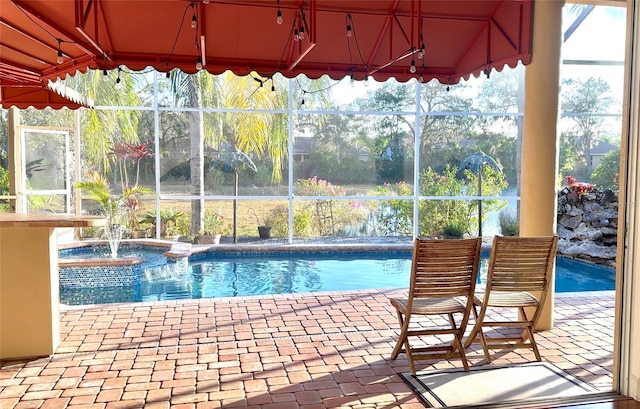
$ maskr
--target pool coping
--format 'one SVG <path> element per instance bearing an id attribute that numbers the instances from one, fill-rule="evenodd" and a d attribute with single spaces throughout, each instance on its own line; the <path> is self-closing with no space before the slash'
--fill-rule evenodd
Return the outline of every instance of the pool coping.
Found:
<path id="1" fill-rule="evenodd" d="M 193 244 L 186 242 L 147 238 L 143 239 L 124 239 L 120 242 L 120 246 L 137 245 L 167 248 L 162 254 L 169 258 L 174 259 L 196 255 L 203 256 L 207 254 L 225 253 L 242 254 L 278 253 L 283 254 L 311 252 L 325 253 L 330 252 L 410 252 L 413 248 L 413 240 L 403 237 L 390 237 L 396 242 L 342 243 L 291 243 L 269 241 L 254 243 Z M 58 250 L 96 246 L 108 246 L 108 240 L 83 240 L 81 241 L 74 241 L 58 245 Z M 556 256 L 564 258 L 615 270 L 615 267 L 608 263 L 600 263 L 571 255 L 557 253 Z M 484 238 L 481 251 L 491 251 L 492 238 Z M 91 262 L 83 262 L 90 259 L 76 259 L 77 265 L 92 266 Z M 117 262 L 124 259 L 114 259 L 114 265 L 127 265 L 127 262 Z"/>

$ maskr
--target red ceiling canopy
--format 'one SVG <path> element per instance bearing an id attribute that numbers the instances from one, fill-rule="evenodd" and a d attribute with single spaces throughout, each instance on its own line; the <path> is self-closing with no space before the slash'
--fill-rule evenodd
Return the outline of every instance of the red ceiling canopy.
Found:
<path id="1" fill-rule="evenodd" d="M 495 68 L 501 70 L 505 64 L 514 66 L 521 60 L 525 65 L 530 61 L 533 0 L 278 0 L 0 0 L 0 86 L 43 85 L 48 80 L 87 69 L 112 69 L 123 65 L 137 71 L 151 66 L 162 72 L 175 68 L 194 74 L 199 66 L 216 75 L 229 69 L 240 76 L 254 71 L 265 78 L 279 72 L 290 78 L 301 73 L 313 78 L 326 74 L 336 79 L 349 75 L 361 80 L 368 76 L 381 80 L 393 77 L 401 81 L 422 77 L 425 82 L 434 78 L 445 84 L 455 84 L 461 79 Z"/>
<path id="2" fill-rule="evenodd" d="M 56 109 L 67 107 L 71 109 L 75 109 L 83 107 L 93 107 L 93 101 L 81 95 L 76 91 L 67 87 L 64 83 L 59 81 L 55 82 L 48 81 L 48 85 L 44 87 L 38 86 L 22 86 L 0 87 L 0 103 L 3 108 L 15 106 L 21 109 L 32 107 L 39 109 L 43 109 L 47 107 L 52 107 Z"/>

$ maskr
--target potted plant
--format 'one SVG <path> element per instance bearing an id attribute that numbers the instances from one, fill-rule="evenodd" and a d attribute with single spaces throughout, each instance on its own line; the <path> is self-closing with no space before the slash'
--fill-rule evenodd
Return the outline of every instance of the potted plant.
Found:
<path id="1" fill-rule="evenodd" d="M 249 209 L 252 211 L 256 220 L 258 224 L 257 228 L 258 228 L 259 237 L 262 239 L 266 239 L 271 237 L 272 222 L 270 217 L 264 216 L 261 221 L 254 209 Z"/>
<path id="2" fill-rule="evenodd" d="M 198 244 L 219 244 L 222 234 L 228 234 L 231 228 L 230 224 L 226 222 L 225 218 L 219 211 L 205 211 L 203 228 L 199 233 L 197 240 Z"/>

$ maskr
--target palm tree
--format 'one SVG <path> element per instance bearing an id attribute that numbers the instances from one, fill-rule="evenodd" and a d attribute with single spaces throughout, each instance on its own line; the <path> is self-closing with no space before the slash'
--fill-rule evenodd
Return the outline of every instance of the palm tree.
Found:
<path id="1" fill-rule="evenodd" d="M 246 155 L 268 156 L 273 163 L 272 178 L 274 182 L 280 181 L 282 177 L 283 160 L 287 151 L 288 143 L 287 121 L 284 115 L 276 115 L 265 112 L 224 112 L 212 115 L 203 115 L 200 109 L 204 106 L 213 106 L 221 108 L 268 110 L 281 109 L 286 106 L 287 96 L 282 90 L 286 89 L 279 76 L 271 80 L 278 92 L 268 92 L 263 85 L 267 82 L 255 75 L 238 77 L 229 72 L 218 76 L 213 76 L 205 72 L 189 75 L 175 69 L 170 75 L 175 104 L 181 103 L 197 109 L 190 112 L 190 168 L 191 196 L 202 196 L 204 189 L 204 146 L 218 146 L 225 142 Z M 194 233 L 202 229 L 204 215 L 202 199 L 194 199 L 191 203 L 191 228 Z"/>
<path id="2" fill-rule="evenodd" d="M 106 172 L 112 168 L 109 153 L 117 142 L 132 143 L 139 143 L 138 132 L 138 124 L 140 117 L 140 110 L 106 110 L 88 109 L 82 111 L 82 134 L 83 152 L 89 164 L 93 164 L 100 171 Z M 83 74 L 78 74 L 73 77 L 69 77 L 65 80 L 73 89 L 94 100 L 96 106 L 141 106 L 141 99 L 138 92 L 140 76 L 129 71 L 118 68 L 105 76 L 102 71 L 90 70 Z"/>

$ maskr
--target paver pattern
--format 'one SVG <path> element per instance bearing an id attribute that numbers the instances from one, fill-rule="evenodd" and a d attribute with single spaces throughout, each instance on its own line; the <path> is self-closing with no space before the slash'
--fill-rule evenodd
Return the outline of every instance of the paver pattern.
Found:
<path id="1" fill-rule="evenodd" d="M 399 331 L 397 319 L 388 299 L 402 290 L 367 290 L 360 291 L 316 293 L 73 307 L 65 308 L 61 313 L 62 341 L 54 356 L 24 361 L 3 362 L 0 371 L 0 409 L 17 408 L 173 408 L 188 409 L 245 407 L 258 409 L 387 408 L 423 408 L 422 403 L 398 375 L 409 369 L 403 353 L 396 361 L 389 358 Z M 612 389 L 614 292 L 556 294 L 554 329 L 537 333 L 537 339 L 544 359 L 604 391 Z M 534 356 L 530 351 L 494 352 L 494 364 L 529 361 Z M 458 359 L 449 361 L 420 361 L 418 370 L 462 367 Z M 480 345 L 473 345 L 467 354 L 472 365 L 483 365 Z"/>

